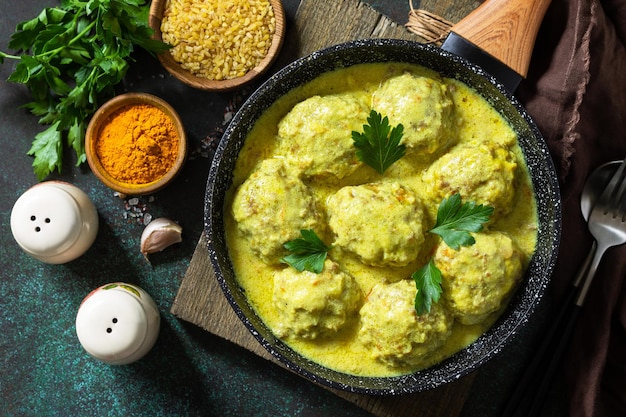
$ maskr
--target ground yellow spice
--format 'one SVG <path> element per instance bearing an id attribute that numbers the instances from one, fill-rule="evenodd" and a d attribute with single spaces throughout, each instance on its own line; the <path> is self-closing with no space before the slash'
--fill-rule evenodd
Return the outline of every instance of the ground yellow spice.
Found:
<path id="1" fill-rule="evenodd" d="M 133 184 L 144 184 L 152 182 L 164 176 L 172 167 L 177 159 L 179 138 L 173 122 L 167 114 L 155 106 L 143 104 L 132 104 L 124 107 L 112 114 L 100 130 L 95 146 L 97 156 L 105 170 L 113 177 L 122 182 Z"/>

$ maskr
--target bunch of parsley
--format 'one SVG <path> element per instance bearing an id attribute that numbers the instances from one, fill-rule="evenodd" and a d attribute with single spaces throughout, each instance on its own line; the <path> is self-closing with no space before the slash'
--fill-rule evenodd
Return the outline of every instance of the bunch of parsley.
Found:
<path id="1" fill-rule="evenodd" d="M 0 65 L 7 59 L 19 60 L 8 81 L 27 85 L 33 100 L 24 106 L 39 118 L 39 124 L 50 125 L 47 129 L 36 135 L 28 154 L 34 156 L 33 166 L 35 175 L 41 181 L 55 170 L 61 172 L 64 146 L 70 147 L 77 154 L 77 166 L 86 160 L 84 148 L 84 136 L 88 122 L 103 100 L 114 95 L 113 87 L 120 82 L 126 74 L 134 47 L 138 46 L 152 53 L 159 53 L 168 49 L 167 45 L 151 38 L 153 32 L 148 24 L 149 0 L 62 0 L 60 7 L 45 8 L 36 18 L 19 23 L 9 42 L 9 48 L 22 53 L 14 55 L 0 51 Z"/>

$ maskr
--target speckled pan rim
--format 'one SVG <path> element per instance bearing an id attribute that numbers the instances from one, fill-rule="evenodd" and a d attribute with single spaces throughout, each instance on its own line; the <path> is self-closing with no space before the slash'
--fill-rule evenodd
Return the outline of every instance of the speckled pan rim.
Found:
<path id="1" fill-rule="evenodd" d="M 288 65 L 260 86 L 243 105 L 226 130 L 216 152 L 208 175 L 205 203 L 205 230 L 207 237 L 209 255 L 219 283 L 227 299 L 239 318 L 263 347 L 289 369 L 320 385 L 351 392 L 374 395 L 400 395 L 429 390 L 458 379 L 473 371 L 495 356 L 530 319 L 545 292 L 555 265 L 560 242 L 561 224 L 561 198 L 556 172 L 548 149 L 538 129 L 522 105 L 496 80 L 477 66 L 464 59 L 432 46 L 410 41 L 385 39 L 370 39 L 347 42 L 315 52 Z M 531 260 L 525 280 L 514 296 L 508 308 L 496 323 L 474 343 L 437 365 L 415 373 L 398 377 L 376 378 L 360 377 L 330 370 L 303 357 L 275 338 L 246 301 L 245 295 L 236 282 L 224 241 L 223 214 L 224 195 L 231 183 L 233 167 L 246 135 L 259 115 L 277 98 L 293 88 L 329 70 L 365 62 L 386 62 L 390 61 L 411 62 L 426 66 L 446 76 L 456 78 L 475 88 L 509 121 L 518 134 L 536 192 L 539 220 L 537 251 Z"/>

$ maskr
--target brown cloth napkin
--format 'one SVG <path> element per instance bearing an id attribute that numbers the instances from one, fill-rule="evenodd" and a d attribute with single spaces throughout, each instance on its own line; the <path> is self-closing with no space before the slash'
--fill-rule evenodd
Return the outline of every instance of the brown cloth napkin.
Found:
<path id="1" fill-rule="evenodd" d="M 626 0 L 554 0 L 547 13 L 537 40 L 528 78 L 521 84 L 517 94 L 544 134 L 559 174 L 562 189 L 563 209 L 562 242 L 554 277 L 552 290 L 557 302 L 571 282 L 591 246 L 592 239 L 580 211 L 580 195 L 587 177 L 601 163 L 626 158 L 626 16 Z M 626 285 L 622 284 L 626 276 L 626 245 L 608 251 L 599 268 L 583 309 L 566 358 L 562 375 L 567 379 L 570 413 L 571 417 L 626 417 Z"/>

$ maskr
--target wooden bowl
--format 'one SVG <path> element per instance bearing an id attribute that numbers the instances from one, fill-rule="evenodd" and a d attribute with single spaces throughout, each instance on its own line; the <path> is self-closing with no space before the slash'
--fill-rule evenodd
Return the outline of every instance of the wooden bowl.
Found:
<path id="1" fill-rule="evenodd" d="M 270 47 L 265 57 L 261 60 L 257 66 L 248 71 L 245 75 L 236 78 L 221 80 L 213 80 L 197 76 L 191 72 L 183 68 L 172 56 L 169 52 L 165 52 L 158 55 L 158 58 L 165 69 L 172 75 L 184 83 L 192 87 L 203 90 L 218 92 L 228 91 L 242 87 L 256 79 L 265 72 L 275 60 L 282 46 L 284 38 L 286 25 L 284 9 L 280 0 L 269 0 L 274 13 L 275 21 L 275 30 Z M 154 31 L 153 38 L 162 41 L 161 24 L 167 0 L 153 0 L 151 4 L 149 15 L 149 25 Z"/>
<path id="2" fill-rule="evenodd" d="M 166 102 L 158 97 L 144 93 L 127 93 L 115 97 L 102 105 L 93 116 L 88 125 L 85 137 L 85 149 L 87 161 L 95 176 L 108 187 L 124 195 L 144 195 L 154 193 L 169 184 L 179 172 L 185 162 L 187 151 L 187 143 L 186 134 L 179 116 L 173 108 Z M 178 136 L 178 153 L 174 164 L 163 176 L 152 182 L 137 184 L 126 182 L 116 178 L 106 170 L 100 160 L 96 151 L 96 145 L 102 128 L 110 117 L 117 111 L 128 105 L 136 105 L 145 104 L 153 106 L 164 112 L 172 121 Z"/>

